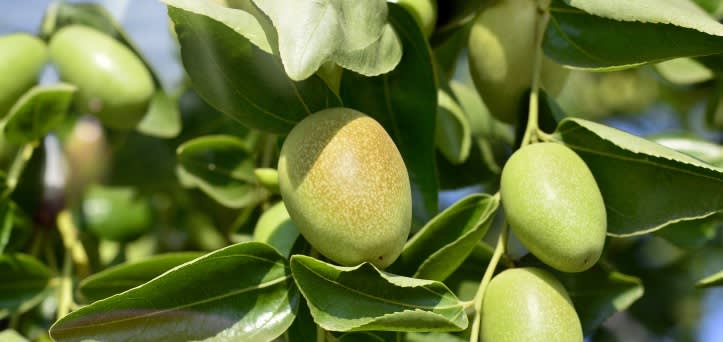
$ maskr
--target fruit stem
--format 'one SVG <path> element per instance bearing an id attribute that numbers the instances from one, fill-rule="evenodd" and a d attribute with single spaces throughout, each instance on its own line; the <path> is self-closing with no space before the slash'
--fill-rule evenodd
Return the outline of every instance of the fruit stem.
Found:
<path id="1" fill-rule="evenodd" d="M 539 99 L 539 93 L 543 54 L 542 47 L 542 43 L 549 18 L 549 10 L 540 8 L 538 14 L 535 29 L 535 53 L 533 61 L 533 71 L 530 96 L 529 99 L 528 120 L 521 144 L 523 146 L 535 142 L 537 138 L 537 134 L 539 130 L 538 125 Z"/>
<path id="2" fill-rule="evenodd" d="M 16 187 L 19 181 L 21 175 L 27 163 L 31 158 L 35 148 L 36 143 L 27 143 L 19 149 L 8 171 L 6 182 L 6 187 L 0 198 L 5 199 L 9 197 Z"/>
<path id="3" fill-rule="evenodd" d="M 502 229 L 498 238 L 496 246 L 492 257 L 486 269 L 479 287 L 474 299 L 474 305 L 475 315 L 472 327 L 472 329 L 469 341 L 471 342 L 475 342 L 479 341 L 479 336 L 481 320 L 481 310 L 485 292 L 487 287 L 502 256 L 505 252 L 505 248 L 508 234 L 508 227 L 506 226 L 502 228 Z"/>
<path id="4" fill-rule="evenodd" d="M 321 326 L 317 325 L 316 334 L 316 342 L 325 342 L 326 340 L 326 332 Z"/>

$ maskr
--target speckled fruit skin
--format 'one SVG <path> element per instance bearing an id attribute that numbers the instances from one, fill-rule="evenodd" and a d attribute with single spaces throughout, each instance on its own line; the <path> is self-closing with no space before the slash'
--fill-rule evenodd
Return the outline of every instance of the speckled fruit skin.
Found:
<path id="1" fill-rule="evenodd" d="M 535 27 L 537 12 L 537 0 L 505 0 L 497 2 L 483 11 L 474 23 L 469 35 L 468 48 L 470 73 L 478 92 L 494 117 L 502 121 L 512 124 L 516 123 L 523 93 L 531 86 L 535 48 Z M 541 85 L 548 93 L 555 95 L 559 93 L 567 78 L 569 71 L 546 57 L 543 57 L 541 76 Z"/>
<path id="2" fill-rule="evenodd" d="M 504 271 L 493 278 L 489 284 L 485 293 L 481 314 L 481 341 L 508 342 L 547 342 L 551 341 L 560 342 L 579 342 L 583 341 L 582 327 L 576 312 L 565 289 L 550 273 L 538 268 L 516 268 Z"/>
<path id="3" fill-rule="evenodd" d="M 145 114 L 154 91 L 154 83 L 148 70 L 138 57 L 128 48 L 107 35 L 88 27 L 75 25 L 64 27 L 53 35 L 50 44 L 50 56 L 63 80 L 76 85 L 78 89 L 75 99 L 76 109 L 84 114 L 96 115 L 104 125 L 118 129 L 130 129 L 135 127 Z"/>
<path id="4" fill-rule="evenodd" d="M 500 193 L 507 220 L 512 230 L 519 239 L 535 256 L 548 265 L 564 272 L 580 272 L 589 268 L 597 262 L 603 249 L 607 227 L 605 206 L 599 189 L 591 172 L 581 158 L 566 146 L 556 143 L 538 143 L 523 147 L 514 153 L 507 162 L 502 171 Z"/>
<path id="5" fill-rule="evenodd" d="M 373 119 L 355 110 L 343 108 L 331 108 L 312 114 L 297 124 L 287 137 L 282 147 L 278 164 L 279 182 L 282 197 L 290 215 L 300 232 L 313 247 L 323 255 L 340 264 L 348 266 L 369 262 L 380 268 L 385 268 L 397 259 L 409 234 L 411 223 L 411 192 L 409 179 L 402 157 L 392 140 L 380 124 Z"/>
<path id="6" fill-rule="evenodd" d="M 0 37 L 0 117 L 4 117 L 19 98 L 36 83 L 39 74 L 46 62 L 48 53 L 45 43 L 36 37 L 26 34 L 12 34 Z"/>

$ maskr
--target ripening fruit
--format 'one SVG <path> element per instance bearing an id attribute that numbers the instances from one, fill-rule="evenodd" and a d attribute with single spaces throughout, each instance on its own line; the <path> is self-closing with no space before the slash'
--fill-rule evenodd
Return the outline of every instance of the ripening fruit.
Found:
<path id="1" fill-rule="evenodd" d="M 396 0 L 395 2 L 404 8 L 410 13 L 417 23 L 426 37 L 429 38 L 434 30 L 437 18 L 437 4 L 436 0 Z"/>
<path id="2" fill-rule="evenodd" d="M 494 116 L 501 121 L 515 124 L 524 92 L 531 86 L 535 51 L 535 31 L 537 12 L 537 0 L 506 0 L 497 2 L 482 12 L 476 20 L 470 32 L 468 48 L 470 72 L 478 92 Z M 549 94 L 556 95 L 562 88 L 569 72 L 548 58 L 543 57 L 541 76 L 541 85 Z"/>
<path id="3" fill-rule="evenodd" d="M 47 58 L 47 47 L 43 41 L 35 37 L 28 34 L 13 34 L 0 37 L 0 117 L 4 117 L 9 111 L 18 98 L 19 98 L 36 83 L 39 74 L 46 62 Z"/>
<path id="4" fill-rule="evenodd" d="M 76 109 L 83 114 L 91 114 L 97 116 L 104 125 L 118 129 L 130 129 L 135 127 L 145 114 L 154 91 L 154 83 L 148 70 L 139 58 L 128 48 L 112 38 L 91 28 L 83 26 L 67 26 L 55 33 L 50 41 L 50 56 L 63 80 L 76 85 L 78 89 L 75 100 Z"/>
<path id="5" fill-rule="evenodd" d="M 563 272 L 579 272 L 587 269 L 597 262 L 603 250 L 607 226 L 606 214 L 603 198 L 592 174 L 582 159 L 570 149 L 562 144 L 552 143 L 539 143 L 522 147 L 511 156 L 502 170 L 500 192 L 505 214 L 510 227 L 525 247 L 543 262 Z"/>
<path id="6" fill-rule="evenodd" d="M 504 271 L 493 278 L 487 287 L 482 305 L 481 318 L 481 341 L 508 342 L 516 342 L 520 341 L 531 342 L 546 342 L 550 341 L 561 342 L 583 342 L 583 335 L 580 321 L 565 288 L 549 273 L 539 268 L 516 268 Z"/>
<path id="7" fill-rule="evenodd" d="M 344 108 L 331 108 L 312 114 L 297 124 L 287 137 L 282 147 L 278 164 L 279 182 L 282 197 L 289 213 L 300 232 L 313 247 L 326 257 L 342 265 L 355 265 L 367 261 L 383 269 L 397 259 L 409 234 L 411 223 L 411 194 L 409 178 L 402 158 L 394 143 L 381 125 L 373 119 L 355 110 Z"/>

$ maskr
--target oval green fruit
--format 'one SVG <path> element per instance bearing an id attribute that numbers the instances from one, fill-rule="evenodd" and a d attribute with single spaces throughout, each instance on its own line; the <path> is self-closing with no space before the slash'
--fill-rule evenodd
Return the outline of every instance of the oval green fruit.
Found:
<path id="1" fill-rule="evenodd" d="M 104 125 L 118 129 L 130 129 L 135 127 L 145 114 L 154 91 L 154 83 L 149 71 L 138 57 L 128 48 L 112 38 L 91 28 L 83 26 L 67 26 L 55 33 L 50 41 L 50 56 L 63 80 L 76 85 L 78 89 L 75 101 L 76 109 L 84 114 L 96 115 Z"/>
<path id="2" fill-rule="evenodd" d="M 290 215 L 300 232 L 313 247 L 326 257 L 342 265 L 354 265 L 367 261 L 383 269 L 397 259 L 409 234 L 411 223 L 411 189 L 406 167 L 400 154 L 394 143 L 381 125 L 373 119 L 355 110 L 343 108 L 331 108 L 310 115 L 295 126 L 286 139 L 282 147 L 278 164 L 279 182 L 282 197 Z"/>
<path id="3" fill-rule="evenodd" d="M 404 8 L 410 13 L 424 33 L 425 37 L 429 38 L 434 30 L 437 19 L 437 4 L 436 0 L 396 0 L 395 2 Z"/>
<path id="4" fill-rule="evenodd" d="M 86 191 L 82 206 L 82 211 L 85 224 L 94 235 L 110 240 L 122 242 L 134 240 L 150 229 L 152 222 L 152 212 L 150 204 L 146 199 L 139 197 L 137 193 L 133 188 L 125 187 L 114 187 L 93 185 Z"/>
<path id="5" fill-rule="evenodd" d="M 28 34 L 19 33 L 0 37 L 0 80 L 0 117 L 4 117 L 9 111 L 18 98 L 19 98 L 36 83 L 39 74 L 46 62 L 48 53 L 45 43 L 41 40 Z"/>
<path id="6" fill-rule="evenodd" d="M 507 162 L 502 170 L 500 192 L 505 214 L 510 227 L 525 247 L 543 262 L 563 272 L 579 272 L 587 269 L 597 262 L 604 246 L 607 225 L 605 208 L 602 196 L 591 172 L 581 158 L 565 145 L 554 143 L 538 143 L 523 147 L 514 153 Z"/>
<path id="7" fill-rule="evenodd" d="M 494 117 L 502 121 L 515 124 L 524 92 L 531 86 L 535 51 L 535 31 L 537 12 L 537 0 L 506 0 L 497 2 L 482 12 L 474 23 L 469 35 L 468 52 L 470 72 L 477 90 Z M 552 95 L 559 93 L 567 77 L 568 71 L 548 58 L 543 57 L 541 76 L 541 86 Z"/>
<path id="8" fill-rule="evenodd" d="M 580 321 L 568 295 L 566 290 L 554 276 L 544 270 L 536 268 L 516 268 L 504 271 L 493 278 L 487 287 L 482 305 L 481 316 L 481 341 L 516 342 L 520 341 L 533 342 L 537 341 L 542 342 L 554 341 L 559 342 L 583 342 L 583 334 Z"/>

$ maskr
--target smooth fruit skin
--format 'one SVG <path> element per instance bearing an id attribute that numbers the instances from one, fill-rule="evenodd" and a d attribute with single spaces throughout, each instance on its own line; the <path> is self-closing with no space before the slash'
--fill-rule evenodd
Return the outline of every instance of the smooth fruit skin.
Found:
<path id="1" fill-rule="evenodd" d="M 46 44 L 41 40 L 28 34 L 23 34 L 13 34 L 0 37 L 0 117 L 4 117 L 19 98 L 37 82 L 38 75 L 46 63 L 48 54 Z"/>
<path id="2" fill-rule="evenodd" d="M 367 261 L 380 268 L 385 268 L 397 259 L 409 234 L 411 223 L 411 189 L 407 171 L 400 153 L 392 140 L 381 125 L 373 119 L 355 110 L 344 108 L 331 108 L 312 114 L 297 124 L 287 137 L 282 147 L 278 164 L 279 182 L 282 197 L 290 215 L 300 232 L 315 249 L 328 258 L 342 265 L 355 265 Z"/>
<path id="3" fill-rule="evenodd" d="M 434 30 L 437 19 L 437 4 L 436 0 L 396 0 L 395 2 L 404 8 L 410 13 L 424 33 L 425 37 L 429 38 Z"/>
<path id="4" fill-rule="evenodd" d="M 148 70 L 138 57 L 128 48 L 107 35 L 88 27 L 75 25 L 64 27 L 53 35 L 50 44 L 50 56 L 63 80 L 76 85 L 78 89 L 75 101 L 76 109 L 83 114 L 91 114 L 97 116 L 105 126 L 120 129 L 130 129 L 135 127 L 145 114 L 154 91 L 154 83 Z"/>
<path id="5" fill-rule="evenodd" d="M 569 148 L 561 144 L 553 143 L 538 143 L 522 147 L 512 155 L 502 170 L 500 192 L 505 214 L 511 229 L 525 247 L 543 262 L 563 272 L 580 272 L 589 268 L 597 262 L 604 246 L 607 225 L 605 208 L 602 196 L 591 172 L 581 158 Z"/>
<path id="6" fill-rule="evenodd" d="M 582 342 L 583 338 L 581 323 L 565 289 L 553 275 L 541 269 L 535 268 L 516 268 L 504 271 L 493 278 L 487 287 L 482 305 L 481 318 L 481 341 L 508 342 L 517 342 L 521 341 L 530 342 Z"/>
<path id="7" fill-rule="evenodd" d="M 516 123 L 523 93 L 531 86 L 535 51 L 535 29 L 537 13 L 537 0 L 505 0 L 497 2 L 483 11 L 475 21 L 469 35 L 468 52 L 470 72 L 478 92 L 494 117 L 502 121 L 512 124 Z M 568 70 L 543 56 L 541 75 L 541 85 L 549 94 L 556 95 L 562 89 L 568 74 Z"/>

